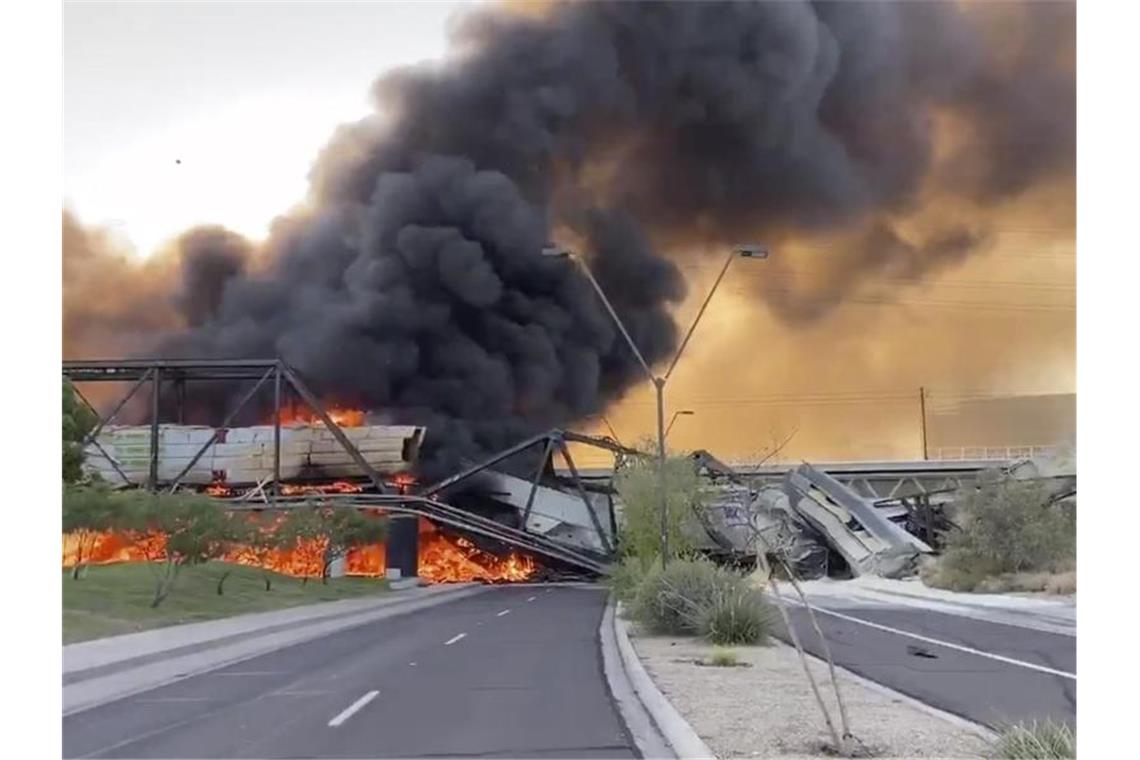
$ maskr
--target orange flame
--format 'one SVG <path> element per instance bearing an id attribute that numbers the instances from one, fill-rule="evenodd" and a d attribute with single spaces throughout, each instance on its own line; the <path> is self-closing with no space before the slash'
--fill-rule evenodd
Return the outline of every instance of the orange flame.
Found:
<path id="1" fill-rule="evenodd" d="M 96 565 L 126 562 L 146 562 L 163 558 L 165 550 L 165 535 L 139 536 L 127 533 L 107 532 L 82 536 L 71 534 L 63 534 L 63 568 L 73 567 L 80 560 Z M 242 545 L 234 546 L 221 557 L 222 561 L 262 568 L 294 577 L 319 577 L 323 569 L 325 542 L 322 538 L 300 542 L 293 549 L 261 551 Z M 379 553 L 370 546 L 361 550 L 351 550 L 345 564 L 353 569 L 350 574 L 377 577 L 384 574 L 383 547 L 378 547 Z M 285 517 L 280 513 L 263 527 L 262 531 L 272 531 Z"/>
<path id="2" fill-rule="evenodd" d="M 415 477 L 409 473 L 399 473 L 394 478 L 394 484 L 399 494 L 408 494 L 417 481 Z"/>
<path id="3" fill-rule="evenodd" d="M 525 581 L 534 575 L 536 567 L 533 559 L 513 552 L 505 557 L 499 557 L 481 550 L 465 538 L 459 537 L 452 538 L 441 534 L 428 520 L 420 519 L 418 563 L 418 576 L 432 583 L 483 581 Z"/>
<path id="4" fill-rule="evenodd" d="M 362 486 L 344 481 L 338 481 L 333 483 L 313 485 L 305 484 L 281 484 L 281 494 L 287 496 L 293 495 L 338 494 L 360 493 L 364 490 Z"/>
<path id="5" fill-rule="evenodd" d="M 332 405 L 325 408 L 325 412 L 333 422 L 342 427 L 359 427 L 365 424 L 366 412 L 362 410 Z M 322 424 L 320 417 L 307 407 L 288 406 L 280 409 L 279 418 L 281 424 Z"/>
<path id="6" fill-rule="evenodd" d="M 519 582 L 532 578 L 538 568 L 533 559 L 513 552 L 502 558 L 480 549 L 465 538 L 445 536 L 428 521 L 421 518 L 418 556 L 418 576 L 431 583 L 484 581 L 489 582 Z M 63 568 L 73 567 L 79 560 L 95 565 L 154 561 L 162 558 L 165 550 L 165 535 L 138 535 L 108 532 L 82 536 L 75 534 L 63 534 L 62 561 Z M 290 550 L 257 551 L 247 546 L 235 546 L 222 557 L 224 561 L 261 568 L 295 577 L 320 577 L 323 567 L 325 541 L 318 539 L 304 542 Z M 386 570 L 386 553 L 383 544 L 354 548 L 345 558 L 345 575 L 383 578 Z M 270 531 L 284 516 L 279 514 L 265 529 Z"/>

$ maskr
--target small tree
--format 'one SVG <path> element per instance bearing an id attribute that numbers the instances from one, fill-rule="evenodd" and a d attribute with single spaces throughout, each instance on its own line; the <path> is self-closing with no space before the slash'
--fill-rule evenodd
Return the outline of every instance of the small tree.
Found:
<path id="1" fill-rule="evenodd" d="M 70 381 L 65 379 L 63 383 L 62 396 L 62 478 L 65 483 L 74 483 L 82 478 L 83 441 L 97 423 L 96 415 L 84 404 L 79 399 Z"/>
<path id="2" fill-rule="evenodd" d="M 624 554 L 638 557 L 644 569 L 660 552 L 661 522 L 661 501 L 658 476 L 658 459 L 634 458 L 617 474 L 614 484 L 621 498 L 622 522 L 620 534 Z M 684 457 L 673 456 L 666 459 L 665 475 L 668 549 L 671 557 L 691 552 L 702 530 L 694 512 L 700 505 L 700 480 L 691 460 Z"/>
<path id="3" fill-rule="evenodd" d="M 323 542 L 327 540 L 327 528 L 324 517 L 319 510 L 312 508 L 298 508 L 289 511 L 284 519 L 278 526 L 276 530 L 278 544 L 277 548 L 286 551 L 295 552 L 301 549 L 303 545 Z M 307 584 L 308 576 L 304 575 L 302 582 Z"/>
<path id="4" fill-rule="evenodd" d="M 170 593 L 182 566 L 203 563 L 223 555 L 233 539 L 233 522 L 214 501 L 201 495 L 182 492 L 174 494 L 154 494 L 138 493 L 133 501 L 129 523 L 131 528 L 140 533 L 165 536 L 165 540 L 149 559 L 155 569 L 155 593 L 150 607 L 157 607 Z"/>
<path id="5" fill-rule="evenodd" d="M 221 518 L 218 523 L 216 536 L 217 546 L 211 559 L 224 556 L 237 547 L 247 545 L 253 539 L 254 533 L 249 522 L 241 514 L 221 511 Z M 224 565 L 216 587 L 216 593 L 220 596 L 224 594 L 224 582 L 232 573 L 233 569 L 232 565 Z"/>
<path id="6" fill-rule="evenodd" d="M 356 509 L 337 509 L 330 512 L 326 518 L 327 530 L 321 577 L 323 583 L 327 583 L 331 566 L 337 560 L 345 557 L 353 548 L 380 543 L 384 540 L 386 533 L 386 521 L 381 517 L 363 512 Z"/>
<path id="7" fill-rule="evenodd" d="M 291 511 L 278 529 L 282 548 L 295 550 L 305 543 L 318 542 L 322 548 L 320 577 L 323 583 L 327 583 L 331 566 L 337 560 L 346 556 L 352 548 L 382 542 L 386 534 L 386 521 L 381 517 L 350 508 L 334 509 L 299 509 Z"/>
<path id="8" fill-rule="evenodd" d="M 122 528 L 127 518 L 127 505 L 123 495 L 115 492 L 100 484 L 87 485 L 65 485 L 63 495 L 62 532 L 74 536 L 76 543 L 76 556 L 72 574 L 74 579 L 79 579 L 89 563 L 90 556 L 99 537 L 107 532 Z"/>
<path id="9" fill-rule="evenodd" d="M 241 544 L 246 551 L 253 555 L 258 567 L 262 570 L 266 593 L 271 590 L 272 574 L 267 568 L 270 557 L 279 551 L 285 548 L 285 533 L 278 522 L 261 514 L 252 514 L 249 518 Z"/>

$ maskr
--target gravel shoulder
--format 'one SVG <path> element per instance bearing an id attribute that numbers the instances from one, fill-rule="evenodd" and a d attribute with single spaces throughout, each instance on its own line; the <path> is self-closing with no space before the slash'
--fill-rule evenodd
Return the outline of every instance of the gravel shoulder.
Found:
<path id="1" fill-rule="evenodd" d="M 641 635 L 631 625 L 630 638 L 639 657 L 660 690 L 720 758 L 753 757 L 768 758 L 819 757 L 829 735 L 794 649 L 778 644 L 766 647 L 734 647 L 739 662 L 751 667 L 713 667 L 697 665 L 693 660 L 710 659 L 714 647 L 700 639 Z M 839 678 L 853 733 L 878 757 L 911 758 L 976 758 L 990 755 L 988 740 L 969 728 L 925 711 L 911 702 L 867 686 L 859 680 L 841 673 Z M 830 704 L 834 719 L 839 720 L 825 663 L 809 659 L 813 673 Z"/>

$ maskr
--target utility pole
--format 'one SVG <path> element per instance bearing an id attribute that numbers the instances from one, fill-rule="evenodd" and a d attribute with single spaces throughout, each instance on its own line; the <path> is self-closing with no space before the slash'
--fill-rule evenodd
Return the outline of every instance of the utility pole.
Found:
<path id="1" fill-rule="evenodd" d="M 926 395 L 924 387 L 920 387 L 920 394 L 919 394 L 921 421 L 923 461 L 929 460 L 928 451 L 927 424 L 927 419 L 925 405 L 925 399 Z"/>

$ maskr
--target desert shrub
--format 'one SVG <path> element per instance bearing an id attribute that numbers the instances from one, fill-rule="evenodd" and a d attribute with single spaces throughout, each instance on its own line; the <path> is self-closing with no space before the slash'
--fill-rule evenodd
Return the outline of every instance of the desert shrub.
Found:
<path id="1" fill-rule="evenodd" d="M 698 634 L 719 645 L 745 644 L 750 646 L 767 642 L 772 624 L 772 609 L 759 590 L 741 585 L 717 587 L 710 598 L 697 604 L 691 614 L 691 625 Z"/>
<path id="2" fill-rule="evenodd" d="M 708 637 L 716 643 L 759 643 L 767 632 L 767 607 L 760 592 L 751 589 L 745 576 L 735 571 L 718 566 L 704 558 L 674 560 L 665 570 L 655 566 L 647 571 L 638 585 L 631 606 L 632 616 L 653 633 L 675 635 L 696 635 Z"/>
<path id="3" fill-rule="evenodd" d="M 691 619 L 693 607 L 711 598 L 717 586 L 735 582 L 742 583 L 742 579 L 707 560 L 699 559 L 676 559 L 663 570 L 658 564 L 650 568 L 644 575 L 632 600 L 631 609 L 633 617 L 654 633 L 680 635 L 696 633 Z"/>
<path id="4" fill-rule="evenodd" d="M 1076 737 L 1072 729 L 1066 724 L 1047 720 L 1026 725 L 1017 724 L 1003 731 L 996 744 L 997 755 L 1010 760 L 1049 760 L 1065 758 L 1076 758 Z"/>
<path id="5" fill-rule="evenodd" d="M 928 569 L 924 576 L 934 585 L 961 590 L 976 590 L 988 578 L 1008 573 L 1062 572 L 1071 568 L 1075 560 L 1076 534 L 1075 510 L 1069 505 L 1049 503 L 1050 492 L 1042 483 L 1006 478 L 985 483 L 961 503 L 958 516 L 962 529 L 948 534 L 945 552 L 935 568 Z"/>
<path id="6" fill-rule="evenodd" d="M 607 581 L 611 590 L 618 599 L 624 602 L 629 603 L 633 601 L 640 583 L 654 562 L 655 558 L 644 558 L 633 556 L 626 556 L 619 562 L 611 565 Z"/>

